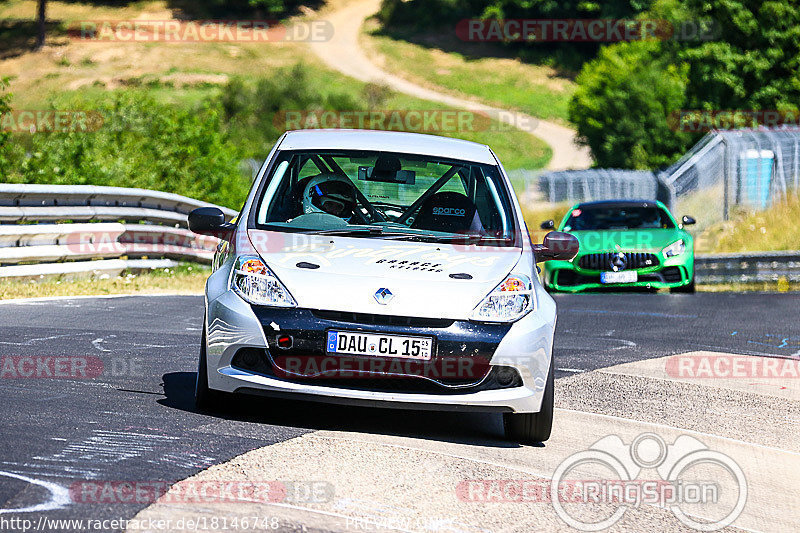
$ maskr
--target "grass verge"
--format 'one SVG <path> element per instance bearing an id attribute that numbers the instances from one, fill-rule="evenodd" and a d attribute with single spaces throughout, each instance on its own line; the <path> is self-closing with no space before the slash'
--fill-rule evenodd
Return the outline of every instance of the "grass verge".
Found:
<path id="1" fill-rule="evenodd" d="M 52 278 L 39 281 L 22 281 L 0 280 L 0 300 L 20 298 L 35 298 L 63 296 L 140 294 L 202 294 L 205 282 L 211 271 L 209 267 L 186 263 L 170 269 L 157 269 L 147 273 L 135 274 L 126 271 L 116 277 L 89 279 L 64 279 Z"/>
<path id="2" fill-rule="evenodd" d="M 535 117 L 552 120 L 566 124 L 568 120 L 568 103 L 575 89 L 574 82 L 559 75 L 551 67 L 528 64 L 511 57 L 502 57 L 507 53 L 492 45 L 472 46 L 462 42 L 452 42 L 456 37 L 439 32 L 423 35 L 416 35 L 403 39 L 400 34 L 388 35 L 376 27 L 377 22 L 371 20 L 366 26 L 361 40 L 364 48 L 384 69 L 424 86 L 452 94 L 477 100 L 495 106 L 524 112 Z M 465 52 L 448 51 L 457 49 Z"/>
<path id="3" fill-rule="evenodd" d="M 703 251 L 718 253 L 735 253 L 740 252 L 794 250 L 800 249 L 800 226 L 797 222 L 800 218 L 800 195 L 790 193 L 786 198 L 774 204 L 764 211 L 754 212 L 742 212 L 735 214 L 731 220 L 716 224 L 703 231 L 697 240 L 702 244 Z"/>
<path id="4" fill-rule="evenodd" d="M 733 283 L 715 284 L 697 284 L 697 292 L 793 292 L 800 291 L 800 283 L 790 282 L 784 279 L 776 282 Z"/>
<path id="5" fill-rule="evenodd" d="M 218 97 L 234 77 L 253 83 L 265 77 L 279 83 L 292 73 L 292 66 L 302 62 L 307 68 L 309 89 L 324 94 L 349 94 L 365 108 L 383 110 L 443 110 L 445 106 L 388 91 L 379 102 L 369 102 L 367 85 L 329 70 L 302 42 L 95 42 L 70 39 L 63 32 L 53 31 L 42 51 L 34 52 L 21 48 L 0 62 L 0 71 L 11 77 L 12 105 L 15 109 L 65 108 L 77 102 L 102 102 L 109 98 L 112 91 L 120 89 L 139 91 L 165 104 L 190 108 Z M 508 169 L 544 167 L 551 157 L 550 146 L 528 134 L 493 121 L 485 131 L 445 131 L 440 134 L 490 145 Z M 48 18 L 61 28 L 81 20 L 170 19 L 174 15 L 165 1 L 131 3 L 124 6 L 101 5 L 51 1 L 48 5 Z M 12 0 L 0 7 L 0 15 L 18 20 L 33 20 L 36 3 L 30 0 Z M 266 143 L 260 151 L 266 156 L 269 147 Z M 264 116 L 262 120 L 272 123 L 273 116 Z"/>

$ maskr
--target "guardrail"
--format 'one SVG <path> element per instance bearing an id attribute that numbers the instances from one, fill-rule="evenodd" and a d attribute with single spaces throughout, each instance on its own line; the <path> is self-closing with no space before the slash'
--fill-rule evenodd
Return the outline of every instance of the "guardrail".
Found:
<path id="1" fill-rule="evenodd" d="M 74 186 L 12 184 L 0 184 L 0 278 L 39 278 L 60 275 L 113 275 L 125 269 L 141 270 L 174 266 L 176 260 L 210 263 L 219 240 L 197 235 L 186 229 L 188 212 L 198 207 L 214 205 L 175 194 L 142 189 L 83 185 Z M 229 220 L 238 215 L 233 209 L 221 208 Z"/>
<path id="2" fill-rule="evenodd" d="M 214 205 L 179 195 L 143 189 L 84 185 L 36 185 L 0 183 L 0 278 L 39 278 L 60 275 L 113 275 L 125 269 L 141 270 L 174 266 L 176 260 L 209 263 L 218 242 L 216 238 L 199 236 L 186 229 L 188 212 L 198 207 Z M 774 282 L 784 279 L 790 282 L 800 282 L 800 251 L 697 255 L 695 259 L 697 283 Z M 229 220 L 238 214 L 232 209 L 221 208 Z"/>
<path id="3" fill-rule="evenodd" d="M 732 254 L 709 254 L 697 255 L 695 259 L 695 275 L 698 283 L 714 284 L 742 282 L 776 282 L 783 279 L 789 282 L 800 282 L 800 251 L 778 251 L 776 252 L 747 252 Z"/>

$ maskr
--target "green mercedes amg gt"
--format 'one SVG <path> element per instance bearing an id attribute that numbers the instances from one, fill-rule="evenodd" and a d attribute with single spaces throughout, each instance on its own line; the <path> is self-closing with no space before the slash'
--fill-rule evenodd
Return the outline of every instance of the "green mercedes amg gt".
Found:
<path id="1" fill-rule="evenodd" d="M 581 249 L 575 259 L 568 261 L 551 261 L 545 264 L 543 274 L 544 286 L 551 291 L 577 292 L 589 289 L 632 287 L 655 289 L 669 288 L 673 292 L 695 292 L 693 237 L 682 228 L 696 222 L 692 217 L 684 216 L 679 224 L 662 203 L 654 201 L 616 200 L 578 203 L 565 216 L 557 229 L 577 236 Z M 555 225 L 553 219 L 541 223 L 541 229 L 553 229 Z"/>

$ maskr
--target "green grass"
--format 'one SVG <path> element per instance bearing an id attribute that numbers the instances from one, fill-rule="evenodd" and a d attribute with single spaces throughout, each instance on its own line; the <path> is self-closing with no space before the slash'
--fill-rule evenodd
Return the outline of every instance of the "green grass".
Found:
<path id="1" fill-rule="evenodd" d="M 697 239 L 699 250 L 717 253 L 729 253 L 757 251 L 799 250 L 800 244 L 800 196 L 791 193 L 787 198 L 774 204 L 764 211 L 736 213 L 729 221 L 718 223 L 703 231 Z"/>
<path id="2" fill-rule="evenodd" d="M 361 37 L 365 48 L 382 63 L 384 69 L 425 86 L 434 87 L 448 93 L 466 97 L 500 107 L 524 112 L 536 117 L 566 123 L 568 119 L 568 103 L 574 91 L 574 82 L 558 76 L 551 67 L 527 64 L 517 59 L 491 56 L 482 57 L 444 50 L 437 47 L 435 42 L 426 46 L 380 34 L 376 31 L 369 31 Z"/>
<path id="3" fill-rule="evenodd" d="M 495 120 L 475 131 L 452 131 L 430 132 L 434 134 L 462 139 L 489 145 L 498 156 L 508 170 L 521 169 L 535 169 L 544 167 L 552 156 L 552 149 L 542 141 L 523 131 L 503 125 Z M 223 86 L 206 85 L 202 86 L 172 87 L 149 83 L 145 83 L 128 90 L 139 91 L 164 104 L 182 106 L 194 106 L 217 97 L 224 90 Z M 344 78 L 333 72 L 316 67 L 308 69 L 310 87 L 326 93 L 332 86 L 340 93 L 350 94 L 358 102 L 366 84 L 350 78 Z M 78 98 L 82 101 L 91 101 L 98 104 L 112 99 L 112 92 L 97 86 L 88 86 L 75 91 L 65 91 L 50 93 L 48 101 L 58 108 L 66 106 Z M 390 92 L 389 97 L 381 105 L 381 109 L 392 110 L 450 110 L 446 105 L 423 100 L 398 93 Z M 270 146 L 263 146 L 263 157 L 268 153 Z M 271 122 L 271 116 L 264 119 Z"/>
<path id="4" fill-rule="evenodd" d="M 217 96 L 224 90 L 225 82 L 204 82 L 196 77 L 205 75 L 211 80 L 239 77 L 252 82 L 260 78 L 281 79 L 297 62 L 308 66 L 310 88 L 323 94 L 346 93 L 362 102 L 365 84 L 330 70 L 302 43 L 281 42 L 267 43 L 173 43 L 153 42 L 137 43 L 119 42 L 99 43 L 75 41 L 53 34 L 48 53 L 26 53 L 0 62 L 0 70 L 11 77 L 12 107 L 19 109 L 42 109 L 52 104 L 66 106 L 75 101 L 100 103 L 111 99 L 111 91 L 122 88 L 140 91 L 164 104 L 193 107 Z M 507 168 L 543 168 L 552 156 L 549 146 L 528 134 L 493 121 L 484 131 L 451 131 L 436 133 L 490 145 Z M 75 20 L 116 20 L 162 16 L 169 6 L 163 1 L 130 3 L 123 6 L 55 2 L 48 3 L 48 17 L 57 24 L 66 25 Z M 443 110 L 446 106 L 394 93 L 376 107 L 388 110 Z M 0 14 L 9 15 L 9 5 L 16 18 L 33 18 L 36 3 L 29 0 L 15 0 L 0 6 Z M 257 151 L 265 156 L 271 147 L 266 144 Z"/>
<path id="5" fill-rule="evenodd" d="M 201 294 L 210 271 L 210 267 L 194 264 L 185 263 L 173 268 L 156 270 L 139 274 L 124 272 L 118 276 L 106 279 L 81 277 L 75 278 L 50 278 L 39 281 L 0 280 L 0 300 L 18 298 L 33 298 L 63 296 L 128 294 Z"/>
<path id="6" fill-rule="evenodd" d="M 800 291 L 800 283 L 795 283 L 784 280 L 780 280 L 776 282 L 731 283 L 719 284 L 697 284 L 697 292 L 793 292 Z"/>

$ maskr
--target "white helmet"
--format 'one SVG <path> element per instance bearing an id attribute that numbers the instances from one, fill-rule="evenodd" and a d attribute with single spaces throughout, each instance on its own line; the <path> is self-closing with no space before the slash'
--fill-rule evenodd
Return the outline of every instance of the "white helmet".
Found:
<path id="1" fill-rule="evenodd" d="M 352 216 L 357 204 L 355 188 L 351 181 L 346 177 L 340 175 L 325 173 L 309 179 L 304 189 L 302 199 L 304 214 L 315 213 L 327 213 L 347 220 Z"/>

